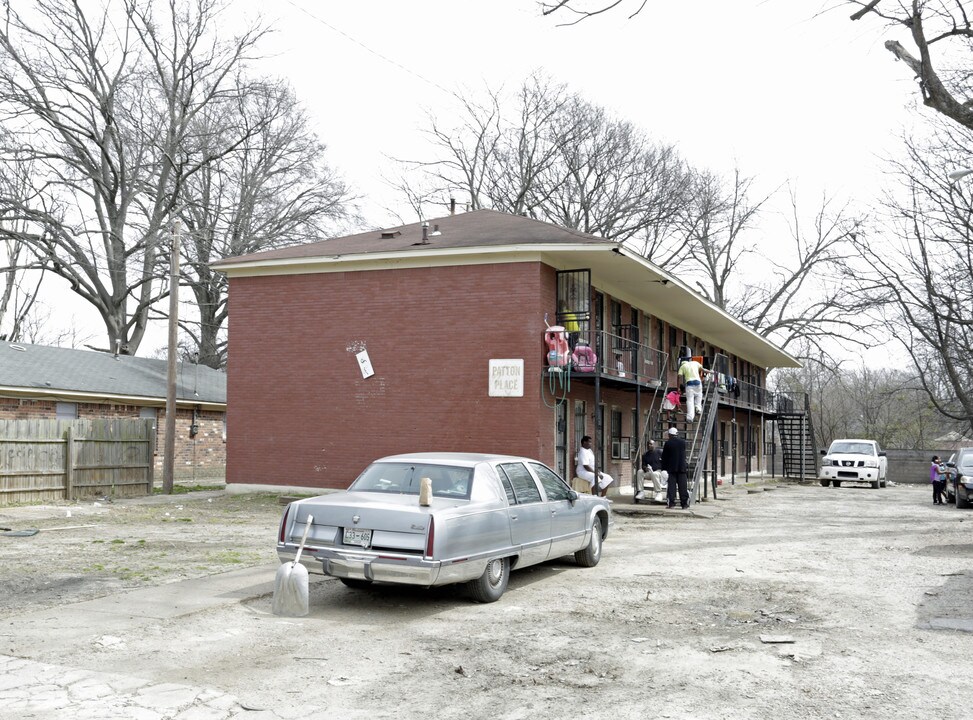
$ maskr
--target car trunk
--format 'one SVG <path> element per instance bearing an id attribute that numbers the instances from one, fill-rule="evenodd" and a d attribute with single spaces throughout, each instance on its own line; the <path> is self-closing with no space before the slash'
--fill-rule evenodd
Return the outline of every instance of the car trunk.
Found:
<path id="1" fill-rule="evenodd" d="M 377 551 L 382 550 L 420 554 L 424 551 L 431 513 L 436 507 L 453 506 L 456 501 L 434 498 L 431 507 L 419 506 L 418 496 L 364 492 L 350 492 L 328 496 L 324 496 L 296 503 L 296 517 L 290 519 L 288 542 L 296 544 L 300 539 L 309 514 L 314 517 L 307 543 L 309 547 L 359 547 Z"/>

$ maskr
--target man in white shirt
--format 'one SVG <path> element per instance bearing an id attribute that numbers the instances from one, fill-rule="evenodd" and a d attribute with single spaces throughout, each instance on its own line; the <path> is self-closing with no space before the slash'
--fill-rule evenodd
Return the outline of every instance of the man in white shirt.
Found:
<path id="1" fill-rule="evenodd" d="M 591 448 L 592 438 L 586 434 L 581 441 L 581 446 L 578 451 L 576 472 L 577 476 L 587 481 L 591 484 L 593 494 L 598 494 L 605 495 L 607 487 L 611 485 L 614 481 L 611 476 L 602 472 L 598 472 L 598 480 L 596 489 L 594 466 L 595 460 L 593 451 Z"/>

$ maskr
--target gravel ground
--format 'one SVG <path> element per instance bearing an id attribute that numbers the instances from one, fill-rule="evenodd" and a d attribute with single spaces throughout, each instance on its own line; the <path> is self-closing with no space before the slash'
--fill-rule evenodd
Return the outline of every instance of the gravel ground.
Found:
<path id="1" fill-rule="evenodd" d="M 973 512 L 932 505 L 926 486 L 824 488 L 784 484 L 770 492 L 750 493 L 739 487 L 722 492 L 712 519 L 617 515 L 598 567 L 585 570 L 564 559 L 514 573 L 506 595 L 494 605 L 472 605 L 458 588 L 349 590 L 333 579 L 312 579 L 310 616 L 297 619 L 272 616 L 269 595 L 140 627 L 94 653 L 89 641 L 30 651 L 32 660 L 214 689 L 233 697 L 255 717 L 280 718 L 641 718 L 970 718 L 973 694 L 961 674 L 973 653 L 973 610 L 970 606 Z M 133 501 L 0 509 L 0 526 L 42 529 L 31 538 L 0 537 L 0 621 L 14 633 L 18 619 L 39 610 L 140 587 L 169 583 L 274 561 L 273 540 L 281 508 L 275 496 L 234 496 L 210 492 Z"/>

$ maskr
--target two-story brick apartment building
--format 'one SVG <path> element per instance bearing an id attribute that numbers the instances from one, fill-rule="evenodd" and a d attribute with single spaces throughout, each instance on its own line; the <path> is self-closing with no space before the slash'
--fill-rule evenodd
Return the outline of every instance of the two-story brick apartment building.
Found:
<path id="1" fill-rule="evenodd" d="M 523 217 L 482 210 L 419 223 L 223 260 L 214 265 L 229 276 L 231 351 L 228 370 L 228 486 L 269 485 L 296 488 L 345 488 L 371 459 L 391 453 L 431 450 L 501 452 L 538 457 L 569 477 L 580 436 L 593 434 L 600 466 L 627 480 L 646 427 L 653 436 L 663 428 L 658 418 L 660 389 L 677 385 L 677 356 L 698 355 L 721 371 L 719 416 L 711 424 L 718 473 L 762 469 L 763 390 L 769 368 L 798 366 L 793 358 L 624 245 Z M 558 322 L 571 330 L 570 343 L 588 360 L 599 354 L 598 362 L 549 372 L 545 330 Z"/>

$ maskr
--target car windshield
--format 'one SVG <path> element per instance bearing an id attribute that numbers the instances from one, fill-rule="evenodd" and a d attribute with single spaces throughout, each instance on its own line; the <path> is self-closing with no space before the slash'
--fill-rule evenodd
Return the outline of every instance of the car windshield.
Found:
<path id="1" fill-rule="evenodd" d="M 973 453 L 966 453 L 961 455 L 957 463 L 957 468 L 961 470 L 966 474 L 973 474 Z"/>
<path id="2" fill-rule="evenodd" d="M 868 443 L 844 442 L 835 442 L 830 446 L 829 454 L 852 454 L 875 455 L 874 447 Z"/>
<path id="3" fill-rule="evenodd" d="M 374 463 L 363 471 L 350 487 L 350 491 L 387 493 L 394 494 L 419 495 L 421 480 L 428 477 L 431 481 L 432 491 L 434 497 L 469 498 L 473 473 L 473 468 L 419 463 Z"/>

